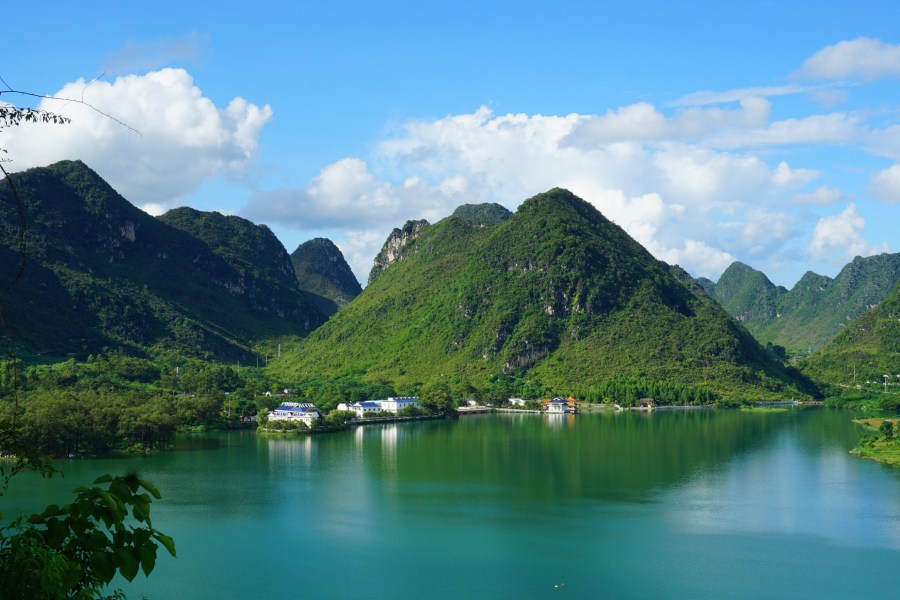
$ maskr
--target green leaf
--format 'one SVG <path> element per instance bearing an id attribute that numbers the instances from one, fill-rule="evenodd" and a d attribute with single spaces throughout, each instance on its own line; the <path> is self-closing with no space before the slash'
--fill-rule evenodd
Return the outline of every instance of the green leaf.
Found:
<path id="1" fill-rule="evenodd" d="M 97 479 L 92 483 L 97 484 L 105 483 L 113 481 L 113 477 L 111 475 L 107 474 Z"/>
<path id="2" fill-rule="evenodd" d="M 113 561 L 113 553 L 105 551 L 100 551 L 91 553 L 90 561 L 90 565 L 92 569 L 103 582 L 107 584 L 111 581 L 115 574 L 116 570 Z"/>
<path id="3" fill-rule="evenodd" d="M 148 542 L 139 547 L 139 551 L 141 566 L 145 576 L 149 576 L 150 572 L 154 569 L 157 553 L 157 546 L 151 542 Z"/>
<path id="4" fill-rule="evenodd" d="M 172 557 L 177 557 L 176 554 L 174 542 L 171 537 L 165 535 L 157 532 L 154 537 L 167 549 Z"/>
<path id="5" fill-rule="evenodd" d="M 127 581 L 131 582 L 137 574 L 140 564 L 140 558 L 137 554 L 136 550 L 132 547 L 127 546 L 117 547 L 114 553 L 114 562 L 118 568 L 120 573 Z"/>
<path id="6" fill-rule="evenodd" d="M 161 499 L 161 495 L 157 488 L 151 482 L 144 480 L 138 480 L 141 487 L 142 487 L 152 494 L 157 500 Z"/>

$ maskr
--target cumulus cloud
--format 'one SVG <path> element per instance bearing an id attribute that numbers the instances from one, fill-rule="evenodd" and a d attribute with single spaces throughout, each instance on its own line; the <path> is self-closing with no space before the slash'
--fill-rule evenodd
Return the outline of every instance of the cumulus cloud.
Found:
<path id="1" fill-rule="evenodd" d="M 866 193 L 887 203 L 900 203 L 900 164 L 895 164 L 888 168 L 876 172 L 871 176 L 869 185 L 866 189 Z"/>
<path id="2" fill-rule="evenodd" d="M 108 56 L 104 70 L 111 75 L 115 75 L 157 69 L 169 65 L 174 62 L 186 62 L 192 64 L 201 64 L 210 51 L 210 38 L 208 34 L 201 34 L 194 31 L 189 34 L 181 36 L 168 36 L 150 41 L 142 41 L 130 40 L 121 48 Z"/>
<path id="3" fill-rule="evenodd" d="M 805 60 L 794 76 L 804 79 L 830 79 L 853 78 L 869 81 L 885 77 L 900 75 L 900 45 L 887 44 L 877 39 L 860 37 L 855 40 L 845 41 L 823 48 Z"/>
<path id="4" fill-rule="evenodd" d="M 61 98 L 81 98 L 115 117 L 141 133 L 137 134 L 82 104 L 43 99 L 39 107 L 71 118 L 72 122 L 64 126 L 38 124 L 4 130 L 4 143 L 17 169 L 46 165 L 64 159 L 80 159 L 100 174 L 124 196 L 136 204 L 169 206 L 174 200 L 192 192 L 205 180 L 219 174 L 238 174 L 251 165 L 257 156 L 259 132 L 272 118 L 272 109 L 267 105 L 261 108 L 237 96 L 224 108 L 218 107 L 194 85 L 192 77 L 183 69 L 165 69 L 143 75 L 130 75 L 116 78 L 114 82 L 96 81 L 87 90 L 83 79 L 65 85 L 55 96 Z"/>
<path id="5" fill-rule="evenodd" d="M 445 178 L 439 185 L 432 185 L 420 176 L 410 176 L 398 185 L 375 177 L 364 161 L 356 158 L 345 158 L 326 167 L 304 187 L 255 192 L 245 207 L 240 211 L 241 215 L 257 222 L 273 222 L 285 227 L 300 230 L 314 230 L 330 228 L 341 228 L 351 230 L 392 227 L 412 218 L 423 218 L 434 221 L 447 216 L 455 207 L 468 201 L 487 200 L 487 191 L 468 179 L 458 176 Z"/>
<path id="6" fill-rule="evenodd" d="M 814 261 L 822 260 L 830 256 L 837 251 L 843 251 L 844 257 L 867 256 L 891 252 L 891 248 L 886 241 L 879 245 L 873 246 L 863 238 L 862 233 L 866 224 L 865 220 L 859 213 L 855 204 L 851 203 L 840 213 L 827 217 L 820 218 L 814 229 L 811 241 L 807 248 L 808 253 Z M 839 263 L 845 258 L 835 258 Z"/>
<path id="7" fill-rule="evenodd" d="M 348 157 L 326 167 L 304 187 L 255 193 L 240 214 L 253 220 L 305 231 L 341 229 L 347 237 L 336 241 L 360 260 L 351 259 L 357 273 L 363 276 L 389 230 L 411 218 L 441 219 L 462 203 L 498 201 L 512 208 L 531 196 L 555 187 L 565 187 L 590 202 L 662 260 L 679 263 L 693 273 L 715 277 L 740 253 L 756 253 L 776 246 L 796 233 L 786 215 L 770 215 L 756 208 L 802 188 L 820 175 L 819 171 L 793 168 L 784 161 L 772 167 L 755 155 L 719 151 L 676 138 L 716 130 L 764 125 L 768 118 L 769 102 L 759 97 L 749 97 L 735 110 L 689 109 L 668 117 L 644 102 L 599 116 L 496 115 L 485 106 L 470 114 L 407 123 L 401 135 L 377 145 L 370 162 Z M 727 214 L 736 224 L 726 228 L 718 222 Z"/>
<path id="8" fill-rule="evenodd" d="M 853 200 L 852 196 L 842 194 L 840 188 L 834 187 L 829 187 L 823 185 L 811 192 L 794 194 L 784 202 L 785 205 L 792 206 L 830 206 L 844 201 Z"/>

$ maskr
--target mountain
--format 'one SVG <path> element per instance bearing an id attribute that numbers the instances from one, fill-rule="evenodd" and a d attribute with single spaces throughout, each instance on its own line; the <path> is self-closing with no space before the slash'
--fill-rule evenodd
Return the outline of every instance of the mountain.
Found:
<path id="1" fill-rule="evenodd" d="M 24 277 L 10 291 L 4 302 L 18 331 L 19 341 L 26 349 L 85 355 L 110 347 L 126 347 L 137 353 L 157 354 L 176 351 L 179 355 L 245 357 L 254 341 L 280 335 L 303 336 L 326 320 L 326 316 L 303 295 L 297 284 L 288 253 L 269 229 L 239 218 L 201 212 L 188 208 L 176 209 L 157 219 L 133 206 L 81 161 L 65 161 L 11 175 L 26 206 L 28 255 Z M 4 256 L 2 279 L 10 282 L 20 261 L 12 250 L 18 230 L 15 208 L 8 186 L 0 186 L 0 234 Z"/>
<path id="2" fill-rule="evenodd" d="M 524 374 L 550 387 L 575 389 L 620 376 L 639 376 L 654 380 L 705 386 L 717 392 L 738 391 L 754 394 L 812 392 L 814 387 L 795 370 L 771 359 L 753 338 L 697 285 L 698 294 L 683 285 L 644 248 L 589 204 L 565 190 L 555 189 L 527 200 L 505 221 L 474 227 L 466 220 L 453 215 L 433 225 L 415 220 L 390 233 L 364 292 L 315 332 L 298 349 L 283 356 L 274 368 L 285 377 L 333 377 L 354 374 L 403 385 L 458 380 L 481 384 L 499 375 Z"/>
<path id="3" fill-rule="evenodd" d="M 324 313 L 330 316 L 342 308 L 362 292 L 361 287 L 339 248 L 329 240 L 324 238 L 314 238 L 300 245 L 290 256 L 294 272 L 300 288 Z"/>
<path id="4" fill-rule="evenodd" d="M 458 207 L 454 210 L 452 216 L 468 221 L 472 224 L 479 225 L 502 222 L 508 220 L 512 213 L 503 206 L 496 203 L 483 203 L 481 204 L 465 204 Z"/>
<path id="5" fill-rule="evenodd" d="M 897 283 L 884 300 L 871 310 L 856 318 L 841 330 L 829 343 L 802 362 L 803 371 L 820 381 L 835 384 L 852 384 L 854 380 L 854 366 L 856 382 L 883 381 L 883 375 L 890 375 L 892 382 L 897 383 L 896 375 L 900 374 L 900 283 Z"/>
<path id="6" fill-rule="evenodd" d="M 884 254 L 865 258 L 857 257 L 843 268 L 834 279 L 808 271 L 791 290 L 775 285 L 761 272 L 739 262 L 733 263 L 723 274 L 714 287 L 713 297 L 733 316 L 741 322 L 762 343 L 772 343 L 797 351 L 822 347 L 855 318 L 878 305 L 888 294 L 900 277 L 900 254 Z"/>

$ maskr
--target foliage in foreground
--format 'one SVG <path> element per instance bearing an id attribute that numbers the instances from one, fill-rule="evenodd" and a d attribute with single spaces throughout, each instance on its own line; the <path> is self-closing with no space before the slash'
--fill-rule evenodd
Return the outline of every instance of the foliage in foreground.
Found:
<path id="1" fill-rule="evenodd" d="M 43 513 L 17 517 L 0 531 L 0 597 L 11 600 L 76 598 L 82 600 L 106 597 L 125 598 L 120 590 L 104 597 L 103 589 L 118 572 L 130 583 L 141 569 L 147 576 L 154 569 L 160 544 L 175 558 L 175 547 L 172 539 L 153 528 L 150 518 L 150 507 L 153 498 L 160 499 L 160 494 L 152 483 L 132 477 L 115 477 L 107 475 L 96 480 L 91 488 L 82 487 L 75 489 L 76 499 L 62 507 L 51 505 Z M 128 524 L 129 512 L 138 525 Z M 109 483 L 106 489 L 96 486 Z"/>

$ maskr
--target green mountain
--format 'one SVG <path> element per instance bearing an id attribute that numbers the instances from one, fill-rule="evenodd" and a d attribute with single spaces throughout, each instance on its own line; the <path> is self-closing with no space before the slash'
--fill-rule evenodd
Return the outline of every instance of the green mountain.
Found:
<path id="1" fill-rule="evenodd" d="M 324 238 L 314 238 L 298 246 L 290 257 L 299 286 L 318 307 L 329 316 L 341 309 L 362 292 L 361 287 L 339 248 L 329 240 Z"/>
<path id="2" fill-rule="evenodd" d="M 771 359 L 750 334 L 697 286 L 694 293 L 679 281 L 644 248 L 590 205 L 564 189 L 555 189 L 525 201 L 508 220 L 481 227 L 453 215 L 433 225 L 415 220 L 390 233 L 364 292 L 315 332 L 297 349 L 275 363 L 275 370 L 286 378 L 357 376 L 408 386 L 456 380 L 482 384 L 501 375 L 521 375 L 554 389 L 581 389 L 621 375 L 703 386 L 715 392 L 810 394 L 815 389 L 799 372 Z"/>
<path id="3" fill-rule="evenodd" d="M 891 382 L 897 383 L 896 375 L 900 374 L 900 283 L 897 283 L 889 294 L 878 306 L 856 318 L 841 330 L 828 344 L 801 363 L 803 371 L 819 381 L 835 384 L 853 385 L 855 367 L 855 382 L 875 381 L 882 382 L 885 374 L 890 375 Z"/>
<path id="4" fill-rule="evenodd" d="M 900 254 L 884 254 L 865 258 L 857 257 L 842 269 L 834 279 L 808 271 L 791 290 L 775 285 L 761 272 L 739 262 L 733 263 L 723 274 L 714 287 L 713 296 L 729 313 L 742 323 L 762 344 L 771 343 L 800 352 L 821 347 L 829 341 L 855 318 L 878 305 L 888 294 L 900 277 Z"/>
<path id="5" fill-rule="evenodd" d="M 473 224 L 489 224 L 502 222 L 508 220 L 512 213 L 503 206 L 496 203 L 484 203 L 482 204 L 465 204 L 456 208 L 452 215 L 464 220 L 469 221 Z"/>
<path id="6" fill-rule="evenodd" d="M 4 301 L 25 349 L 84 355 L 109 347 L 125 346 L 138 353 L 156 354 L 170 352 L 207 358 L 245 356 L 254 342 L 279 335 L 303 336 L 326 320 L 326 316 L 300 292 L 287 252 L 269 229 L 238 218 L 184 208 L 174 210 L 157 219 L 134 207 L 81 161 L 65 161 L 11 175 L 26 206 L 28 258 L 24 277 L 11 290 Z M 2 225 L 3 281 L 10 282 L 20 261 L 12 250 L 18 230 L 15 205 L 7 185 L 0 186 L 0 221 Z"/>

